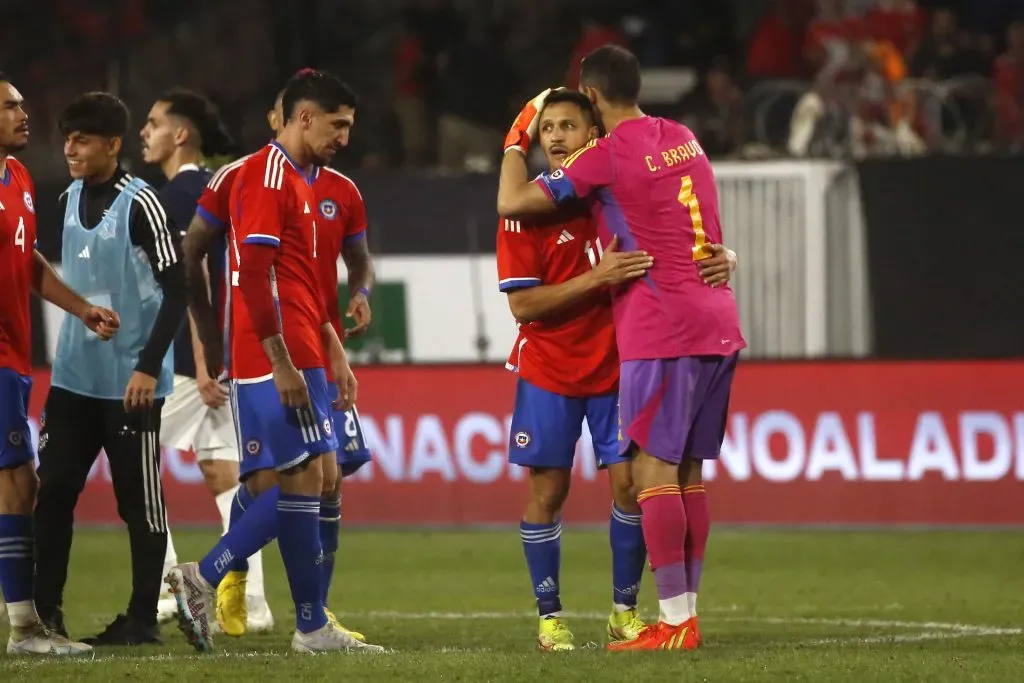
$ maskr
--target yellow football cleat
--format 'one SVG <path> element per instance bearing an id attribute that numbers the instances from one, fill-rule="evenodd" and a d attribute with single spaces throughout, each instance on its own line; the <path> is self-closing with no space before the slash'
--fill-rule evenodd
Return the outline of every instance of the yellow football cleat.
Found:
<path id="1" fill-rule="evenodd" d="M 349 629 L 339 623 L 335 614 L 329 609 L 325 607 L 324 610 L 328 620 L 334 627 L 346 633 L 356 640 L 362 643 L 366 643 L 366 639 L 363 634 Z"/>
<path id="2" fill-rule="evenodd" d="M 639 618 L 637 609 L 635 608 L 625 611 L 617 611 L 613 608 L 608 620 L 607 633 L 610 642 L 629 641 L 635 640 L 647 625 Z"/>
<path id="3" fill-rule="evenodd" d="M 218 586 L 216 611 L 217 621 L 223 633 L 233 637 L 240 637 L 246 633 L 247 625 L 247 615 L 246 592 L 247 572 L 237 571 L 229 571 Z"/>
<path id="4" fill-rule="evenodd" d="M 574 650 L 573 636 L 566 623 L 557 617 L 548 617 L 539 619 L 538 649 L 545 651 L 570 651 Z"/>

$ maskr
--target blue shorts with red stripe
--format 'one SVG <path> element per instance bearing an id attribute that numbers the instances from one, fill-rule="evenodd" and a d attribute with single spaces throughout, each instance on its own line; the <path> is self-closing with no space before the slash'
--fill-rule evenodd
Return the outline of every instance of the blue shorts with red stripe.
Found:
<path id="1" fill-rule="evenodd" d="M 22 375 L 9 368 L 0 368 L 0 469 L 10 469 L 34 460 L 34 454 L 31 441 L 28 419 L 28 407 L 32 384 L 31 377 Z"/>
<path id="2" fill-rule="evenodd" d="M 270 469 L 281 471 L 293 468 L 313 457 L 337 450 L 338 444 L 331 415 L 331 407 L 325 370 L 321 368 L 303 370 L 310 400 L 309 405 L 298 409 L 283 405 L 272 378 L 256 382 L 233 381 L 232 401 L 241 454 L 240 475 L 243 480 L 256 471 Z"/>

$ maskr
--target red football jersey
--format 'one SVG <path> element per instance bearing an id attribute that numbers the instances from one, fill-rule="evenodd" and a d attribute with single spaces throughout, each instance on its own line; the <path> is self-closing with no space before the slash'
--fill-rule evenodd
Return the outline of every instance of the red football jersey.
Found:
<path id="1" fill-rule="evenodd" d="M 324 368 L 320 328 L 324 309 L 315 262 L 317 257 L 316 240 L 315 197 L 304 173 L 293 164 L 280 146 L 272 143 L 247 159 L 238 170 L 230 200 L 231 225 L 229 249 L 232 273 L 237 273 L 242 244 L 262 244 L 279 249 L 269 276 L 280 321 L 280 327 L 292 361 L 297 369 Z M 239 381 L 270 379 L 272 369 L 251 321 L 242 296 L 236 290 L 231 296 L 231 375 Z M 236 289 L 236 276 L 232 275 L 232 286 Z"/>
<path id="2" fill-rule="evenodd" d="M 367 225 L 365 208 L 362 197 L 353 181 L 343 174 L 328 167 L 319 167 L 314 172 L 313 190 L 317 203 L 317 242 L 319 275 L 322 295 L 332 324 L 341 338 L 343 334 L 339 307 L 338 288 L 339 279 L 337 261 L 344 244 L 364 238 Z"/>
<path id="3" fill-rule="evenodd" d="M 30 298 L 32 290 L 36 220 L 34 209 L 34 186 L 26 168 L 16 159 L 8 157 L 5 172 L 0 178 L 0 290 L 3 294 L 0 298 L 0 368 L 8 368 L 23 375 L 31 375 L 31 331 Z"/>
<path id="4" fill-rule="evenodd" d="M 606 394 L 616 390 L 619 376 L 619 361 L 616 349 L 610 294 L 598 291 L 592 296 L 555 314 L 548 319 L 520 325 L 518 338 L 506 365 L 531 384 L 560 395 L 578 397 Z M 598 264 L 602 250 L 589 210 L 581 205 L 524 221 L 499 219 L 497 238 L 497 254 L 499 289 L 506 293 L 520 288 L 563 283 L 586 272 Z"/>
<path id="5" fill-rule="evenodd" d="M 212 176 L 203 192 L 197 205 L 197 213 L 210 224 L 225 231 L 229 228 L 231 218 L 230 209 L 230 202 L 235 179 L 241 166 L 251 155 L 247 155 L 218 169 Z M 228 332 L 229 309 L 231 305 L 232 285 L 237 282 L 237 268 L 230 266 L 235 262 L 230 255 L 224 270 L 225 279 L 224 286 L 220 288 L 221 296 L 218 300 L 212 301 L 220 328 L 224 331 L 226 339 Z M 228 252 L 233 252 L 233 246 L 229 245 Z M 230 373 L 230 360 L 227 367 Z"/>

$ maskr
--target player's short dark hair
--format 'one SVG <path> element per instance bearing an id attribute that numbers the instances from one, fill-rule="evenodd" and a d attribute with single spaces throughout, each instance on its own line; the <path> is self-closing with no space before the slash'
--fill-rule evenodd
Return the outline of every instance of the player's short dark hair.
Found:
<path id="1" fill-rule="evenodd" d="M 199 137 L 200 149 L 203 155 L 207 157 L 226 155 L 234 152 L 234 141 L 226 130 L 216 107 L 208 99 L 193 91 L 181 88 L 176 88 L 166 92 L 158 98 L 158 102 L 166 102 L 168 106 L 167 113 L 187 120 L 195 129 Z"/>
<path id="2" fill-rule="evenodd" d="M 336 76 L 326 71 L 310 69 L 304 69 L 291 78 L 286 85 L 282 97 L 282 104 L 285 124 L 290 120 L 296 104 L 304 100 L 312 101 L 326 111 L 334 112 L 343 106 L 356 108 L 358 99 L 354 91 Z"/>
<path id="3" fill-rule="evenodd" d="M 635 55 L 622 47 L 610 45 L 596 49 L 586 56 L 582 61 L 579 79 L 580 85 L 595 88 L 610 104 L 631 105 L 638 102 L 641 83 L 641 73 L 639 63 Z"/>
<path id="4" fill-rule="evenodd" d="M 581 92 L 565 89 L 552 91 L 545 100 L 544 109 L 553 104 L 566 103 L 571 103 L 578 106 L 587 124 L 591 126 L 598 125 L 597 115 L 590 100 Z M 543 116 L 543 108 L 539 114 Z"/>
<path id="5" fill-rule="evenodd" d="M 59 118 L 58 127 L 62 135 L 66 137 L 72 133 L 77 132 L 89 135 L 98 135 L 106 137 L 123 137 L 127 134 L 130 123 L 129 111 L 124 102 L 114 95 L 104 92 L 90 92 L 79 96 L 68 105 Z"/>

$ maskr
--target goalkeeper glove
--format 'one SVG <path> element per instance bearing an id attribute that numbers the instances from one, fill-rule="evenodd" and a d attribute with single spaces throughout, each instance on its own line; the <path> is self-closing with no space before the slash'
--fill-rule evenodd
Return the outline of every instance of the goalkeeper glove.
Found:
<path id="1" fill-rule="evenodd" d="M 548 96 L 553 90 L 548 88 L 527 102 L 516 118 L 504 141 L 504 152 L 514 149 L 526 154 L 532 139 L 536 136 L 539 123 L 539 113 L 543 107 Z"/>

